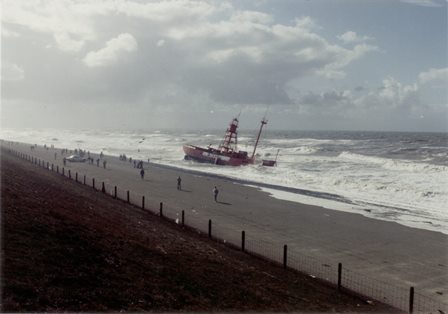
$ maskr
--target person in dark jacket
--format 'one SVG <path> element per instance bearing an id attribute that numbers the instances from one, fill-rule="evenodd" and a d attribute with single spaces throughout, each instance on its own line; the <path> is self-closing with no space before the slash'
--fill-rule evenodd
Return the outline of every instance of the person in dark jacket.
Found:
<path id="1" fill-rule="evenodd" d="M 216 186 L 215 186 L 213 190 L 213 193 L 215 202 L 217 202 L 217 199 L 219 191 Z"/>

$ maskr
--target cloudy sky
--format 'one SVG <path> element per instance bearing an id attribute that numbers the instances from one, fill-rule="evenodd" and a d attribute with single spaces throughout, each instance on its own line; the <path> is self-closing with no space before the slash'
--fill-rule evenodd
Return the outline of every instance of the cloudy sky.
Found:
<path id="1" fill-rule="evenodd" d="M 1 127 L 25 128 L 224 128 L 232 116 L 241 112 L 242 128 L 258 127 L 257 122 L 268 109 L 269 127 L 273 129 L 326 130 L 447 131 L 448 116 L 447 13 L 447 0 L 271 0 L 217 1 L 176 0 L 170 1 L 116 0 L 78 1 L 72 0 L 2 0 L 1 59 Z"/>

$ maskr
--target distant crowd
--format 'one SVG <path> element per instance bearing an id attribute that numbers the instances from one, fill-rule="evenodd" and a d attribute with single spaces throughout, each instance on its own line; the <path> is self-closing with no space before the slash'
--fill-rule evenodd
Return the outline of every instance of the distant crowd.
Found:
<path id="1" fill-rule="evenodd" d="M 92 165 L 95 163 L 95 159 L 91 155 L 90 151 L 79 149 L 69 150 L 65 148 L 60 150 L 61 157 L 63 156 L 63 163 L 65 166 L 68 159 L 63 155 L 67 154 L 73 154 L 82 158 L 90 164 Z M 143 160 L 136 160 L 131 157 L 127 157 L 126 154 L 119 154 L 119 161 L 129 162 L 135 169 L 140 169 L 139 174 L 143 181 L 145 177 L 145 171 L 144 164 Z M 107 162 L 102 151 L 96 161 L 97 168 L 98 166 L 99 168 L 101 160 L 104 169 L 106 169 Z M 219 191 L 217 187 L 213 186 L 212 193 L 214 201 L 219 203 L 218 198 Z M 176 180 L 177 182 L 177 189 L 182 191 L 182 179 L 179 175 Z M 33 151 L 38 147 L 36 144 L 30 146 L 30 150 Z M 48 146 L 44 144 L 43 149 L 49 150 Z M 57 152 L 55 152 L 54 157 L 55 161 L 57 158 Z M 53 144 L 50 148 L 54 149 Z M 151 161 L 148 157 L 148 163 Z M 11 145 L 15 142 L 10 142 Z M 81 159 L 77 161 L 82 161 Z"/>

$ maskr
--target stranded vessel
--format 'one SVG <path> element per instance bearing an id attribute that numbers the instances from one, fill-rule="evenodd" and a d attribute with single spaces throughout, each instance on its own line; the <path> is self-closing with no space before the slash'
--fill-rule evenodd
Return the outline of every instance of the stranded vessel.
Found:
<path id="1" fill-rule="evenodd" d="M 251 156 L 248 155 L 248 152 L 239 150 L 237 148 L 238 138 L 237 140 L 238 116 L 231 121 L 229 126 L 226 131 L 224 138 L 218 148 L 212 148 L 210 145 L 206 148 L 190 145 L 184 145 L 183 148 L 186 160 L 192 160 L 220 165 L 240 166 L 242 165 L 253 164 L 255 161 L 255 153 L 263 127 L 268 121 L 264 118 L 262 119 L 256 142 Z"/>

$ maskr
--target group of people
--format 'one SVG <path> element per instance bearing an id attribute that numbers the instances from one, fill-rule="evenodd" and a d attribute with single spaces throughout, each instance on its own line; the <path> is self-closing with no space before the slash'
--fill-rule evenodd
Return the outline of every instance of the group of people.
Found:
<path id="1" fill-rule="evenodd" d="M 131 157 L 128 158 L 125 154 L 120 154 L 119 159 L 122 161 L 128 161 L 133 164 L 134 168 L 140 169 L 140 176 L 143 181 L 145 176 L 145 171 L 142 160 L 139 161 L 131 159 L 133 158 Z M 90 165 L 94 163 L 94 159 L 90 156 L 90 152 L 87 152 L 80 149 L 78 150 L 75 149 L 75 153 L 80 154 L 78 155 L 83 155 L 87 153 L 88 157 L 87 159 Z M 218 197 L 219 191 L 216 185 L 212 191 L 215 202 L 218 202 Z M 177 190 L 182 190 L 182 179 L 179 175 L 177 178 Z M 99 168 L 100 160 L 104 157 L 103 152 L 101 152 L 99 158 L 96 159 L 96 163 Z M 103 160 L 103 166 L 105 170 L 107 164 L 106 160 Z M 61 155 L 69 151 L 66 149 L 62 149 Z M 64 156 L 63 160 L 64 166 L 66 163 L 66 159 Z M 55 152 L 55 160 L 57 154 Z M 34 149 L 33 145 L 31 149 Z M 148 161 L 149 163 L 149 158 Z"/>
<path id="2" fill-rule="evenodd" d="M 134 168 L 139 169 L 140 169 L 140 173 L 139 171 L 142 180 L 144 179 L 145 173 L 144 165 L 142 160 L 136 160 L 131 158 L 133 157 L 127 157 L 126 154 L 120 154 L 119 159 L 119 160 L 124 161 L 128 161 L 132 164 Z M 149 158 L 148 161 L 149 163 Z"/>
<path id="3" fill-rule="evenodd" d="M 80 156 L 83 157 L 87 154 L 88 157 L 90 157 L 90 152 L 85 150 L 79 149 L 75 149 L 74 152 L 75 154 Z"/>
<path id="4" fill-rule="evenodd" d="M 61 149 L 61 155 L 63 155 L 67 153 L 72 152 L 65 148 L 63 149 Z"/>
<path id="5" fill-rule="evenodd" d="M 138 161 L 134 160 L 134 168 L 141 169 L 143 169 L 143 162 L 142 160 Z"/>

